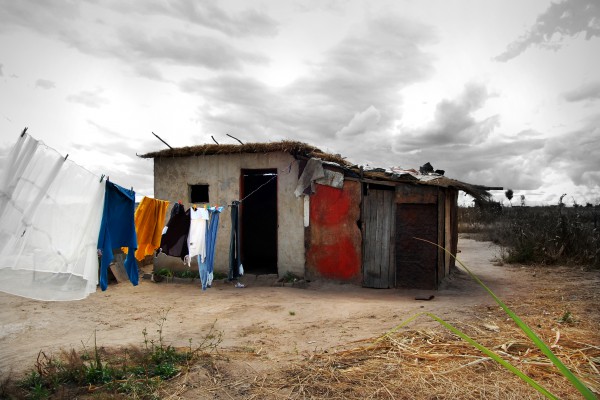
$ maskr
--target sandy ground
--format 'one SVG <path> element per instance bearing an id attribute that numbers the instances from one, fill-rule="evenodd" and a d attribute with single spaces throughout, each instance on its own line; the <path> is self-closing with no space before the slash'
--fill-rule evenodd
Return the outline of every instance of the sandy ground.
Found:
<path id="1" fill-rule="evenodd" d="M 10 373 L 17 375 L 32 367 L 40 350 L 50 354 L 64 349 L 94 348 L 94 332 L 99 346 L 143 345 L 142 331 L 146 328 L 151 338 L 156 336 L 157 324 L 164 312 L 169 311 L 162 331 L 165 341 L 175 346 L 185 346 L 200 342 L 213 324 L 223 335 L 222 347 L 226 349 L 251 349 L 266 356 L 273 363 L 289 362 L 300 357 L 307 351 L 330 349 L 340 344 L 379 335 L 420 311 L 430 311 L 448 320 L 464 319 L 485 305 L 493 305 L 493 300 L 464 273 L 457 273 L 449 279 L 442 290 L 429 292 L 413 290 L 376 290 L 344 285 L 312 282 L 305 288 L 269 286 L 246 278 L 247 287 L 239 289 L 228 283 L 216 282 L 210 290 L 202 292 L 198 281 L 190 283 L 156 283 L 142 279 L 136 288 L 128 283 L 111 284 L 106 292 L 98 291 L 84 300 L 71 302 L 42 302 L 0 293 L 0 375 Z M 494 261 L 498 255 L 498 249 L 489 243 L 462 238 L 459 242 L 459 258 L 466 264 L 504 300 L 517 305 L 537 293 L 539 298 L 550 289 L 554 293 L 563 288 L 569 293 L 586 292 L 592 304 L 597 304 L 600 282 L 599 273 L 570 269 L 568 274 L 562 271 L 560 275 L 537 268 L 500 265 Z M 411 324 L 413 328 L 434 324 L 422 318 Z M 432 301 L 416 301 L 415 295 L 434 294 Z M 579 311 L 597 317 L 597 306 Z"/>

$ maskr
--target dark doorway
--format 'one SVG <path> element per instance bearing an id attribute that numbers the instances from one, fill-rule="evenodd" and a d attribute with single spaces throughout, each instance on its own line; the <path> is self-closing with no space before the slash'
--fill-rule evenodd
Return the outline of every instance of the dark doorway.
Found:
<path id="1" fill-rule="evenodd" d="M 242 262 L 245 273 L 260 274 L 277 274 L 277 268 L 277 169 L 243 169 L 241 180 L 241 192 L 243 201 L 241 205 L 241 248 Z"/>
<path id="2" fill-rule="evenodd" d="M 415 239 L 415 237 L 428 240 L 434 243 L 438 243 L 438 204 L 399 204 L 397 208 L 396 229 L 396 286 L 423 289 L 437 289 L 437 262 L 438 250 L 434 245 Z"/>

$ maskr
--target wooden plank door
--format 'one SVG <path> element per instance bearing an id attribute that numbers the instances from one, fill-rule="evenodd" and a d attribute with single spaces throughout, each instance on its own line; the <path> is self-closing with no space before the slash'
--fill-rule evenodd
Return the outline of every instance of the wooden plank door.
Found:
<path id="1" fill-rule="evenodd" d="M 438 248 L 431 244 L 415 239 L 415 237 L 425 239 L 438 244 L 438 204 L 418 204 L 408 203 L 397 205 L 396 234 L 396 286 L 403 287 L 425 289 L 437 289 Z"/>
<path id="2" fill-rule="evenodd" d="M 363 198 L 363 286 L 374 288 L 389 288 L 394 286 L 395 278 L 394 237 L 395 233 L 395 190 L 370 190 Z"/>

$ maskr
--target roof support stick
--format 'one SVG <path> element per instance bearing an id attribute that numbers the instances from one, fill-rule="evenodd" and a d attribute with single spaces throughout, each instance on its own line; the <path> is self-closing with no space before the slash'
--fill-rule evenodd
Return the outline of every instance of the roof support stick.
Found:
<path id="1" fill-rule="evenodd" d="M 173 149 L 172 147 L 161 138 L 153 132 L 152 133 L 152 134 L 167 146 L 171 149 Z"/>
<path id="2" fill-rule="evenodd" d="M 241 144 L 243 145 L 242 141 L 241 141 L 235 137 L 229 134 L 225 134 L 228 136 L 236 140 Z"/>
<path id="3" fill-rule="evenodd" d="M 211 135 L 212 140 L 218 145 L 219 145 L 219 144 L 214 137 L 214 136 Z"/>

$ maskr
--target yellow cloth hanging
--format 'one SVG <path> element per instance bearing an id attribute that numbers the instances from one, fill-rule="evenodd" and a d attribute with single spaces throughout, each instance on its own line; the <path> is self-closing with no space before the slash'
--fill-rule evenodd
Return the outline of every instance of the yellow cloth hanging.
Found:
<path id="1" fill-rule="evenodd" d="M 138 247 L 135 253 L 135 258 L 139 261 L 143 260 L 148 255 L 152 255 L 157 248 L 159 248 L 161 241 L 162 231 L 165 224 L 165 219 L 169 201 L 153 199 L 154 198 L 144 197 L 136 209 L 134 216 L 134 221 L 137 235 Z M 122 248 L 123 252 L 127 253 L 128 248 Z"/>

